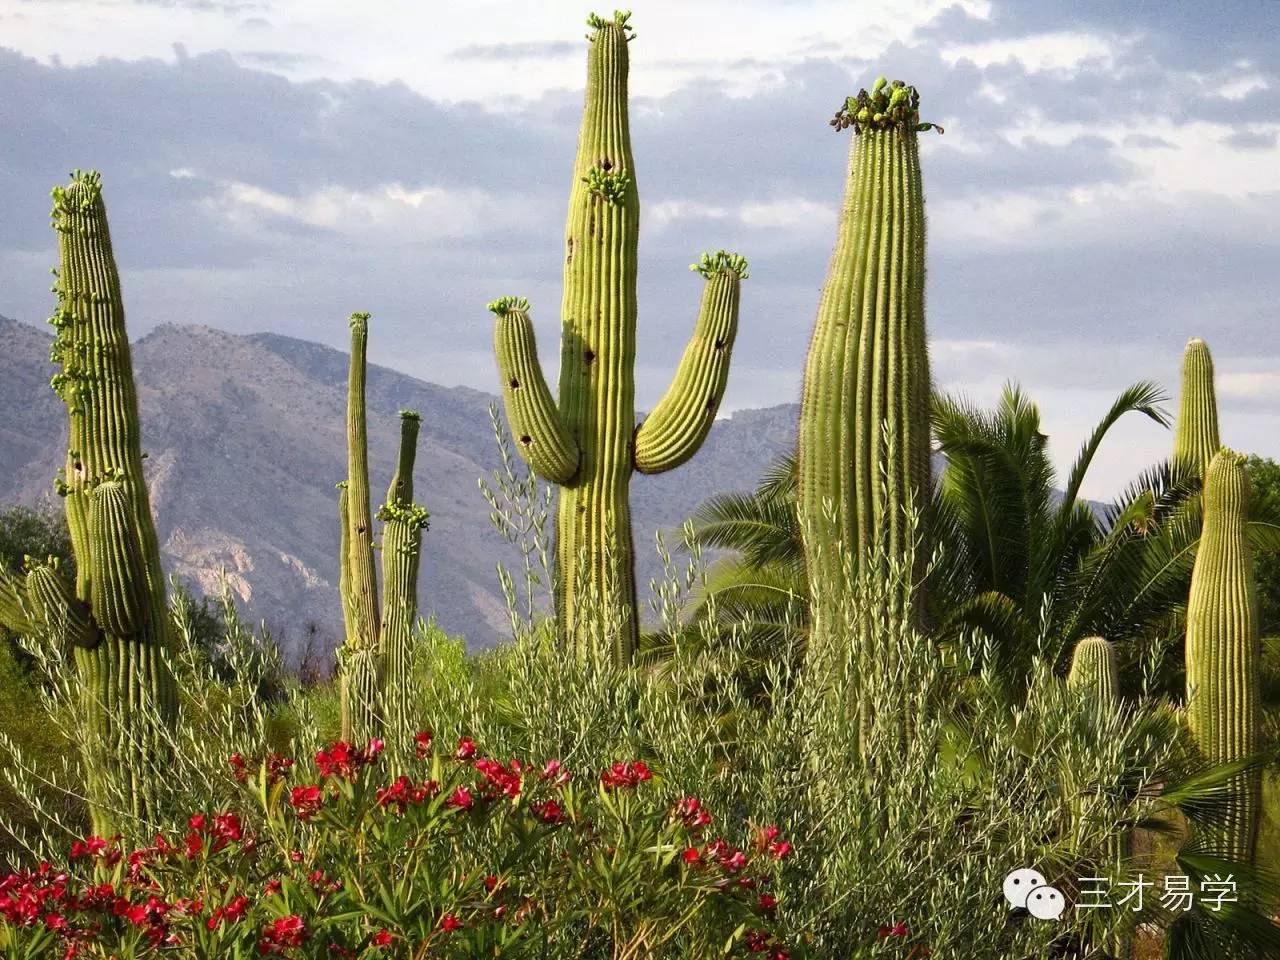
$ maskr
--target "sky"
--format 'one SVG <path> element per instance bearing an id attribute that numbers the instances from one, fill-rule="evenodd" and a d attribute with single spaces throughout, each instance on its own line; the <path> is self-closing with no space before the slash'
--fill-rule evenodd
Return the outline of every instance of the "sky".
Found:
<path id="1" fill-rule="evenodd" d="M 691 328 L 700 290 L 688 266 L 703 250 L 736 249 L 751 261 L 724 412 L 794 401 L 841 204 L 850 138 L 826 125 L 843 98 L 882 73 L 920 88 L 923 118 L 943 124 L 945 136 L 924 135 L 921 151 L 928 211 L 927 319 L 936 387 L 990 405 L 1007 381 L 1019 382 L 1039 404 L 1055 460 L 1063 470 L 1117 393 L 1136 379 L 1157 379 L 1176 401 L 1179 356 L 1188 337 L 1203 336 L 1215 352 L 1224 443 L 1280 459 L 1280 1 L 1177 3 L 795 0 L 645 0 L 634 5 L 631 56 L 632 134 L 642 209 L 637 391 L 642 408 L 662 395 Z M 585 4 L 554 1 L 429 4 L 414 0 L 0 0 L 0 314 L 39 324 L 50 311 L 48 189 L 77 167 L 101 170 L 133 336 L 164 323 L 201 323 L 241 333 L 271 331 L 346 348 L 349 313 L 372 311 L 370 359 L 434 382 L 497 390 L 486 301 L 507 293 L 530 298 L 545 362 L 556 362 L 562 233 L 585 75 Z M 1083 492 L 1104 499 L 1171 447 L 1168 431 L 1135 417 L 1113 431 Z"/>

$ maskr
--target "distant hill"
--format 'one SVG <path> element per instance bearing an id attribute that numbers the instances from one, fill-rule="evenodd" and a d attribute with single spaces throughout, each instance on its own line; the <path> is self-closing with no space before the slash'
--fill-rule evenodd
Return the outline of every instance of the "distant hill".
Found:
<path id="1" fill-rule="evenodd" d="M 333 638 L 341 631 L 336 591 L 338 530 L 334 484 L 345 475 L 345 354 L 321 345 L 272 334 L 240 336 L 204 327 L 165 325 L 135 343 L 134 354 L 153 507 L 167 568 L 205 591 L 213 591 L 222 568 L 249 612 L 296 638 L 309 621 Z M 491 526 L 476 480 L 498 464 L 488 411 L 496 396 L 466 388 L 446 388 L 373 365 L 368 376 L 371 488 L 379 501 L 390 478 L 398 435 L 397 410 L 410 407 L 424 414 L 416 477 L 418 499 L 431 511 L 431 526 L 424 539 L 420 600 L 449 632 L 464 635 L 473 646 L 487 645 L 505 635 L 505 606 L 498 590 L 494 564 L 516 559 Z M 654 531 L 679 525 L 699 502 L 716 492 L 750 488 L 769 462 L 792 446 L 798 407 L 787 405 L 740 412 L 716 423 L 702 451 L 687 465 L 659 477 L 636 476 L 632 488 L 640 585 L 657 575 Z M 34 502 L 47 493 L 65 454 L 65 413 L 48 385 L 50 337 L 38 328 L 0 317 L 0 502 Z"/>

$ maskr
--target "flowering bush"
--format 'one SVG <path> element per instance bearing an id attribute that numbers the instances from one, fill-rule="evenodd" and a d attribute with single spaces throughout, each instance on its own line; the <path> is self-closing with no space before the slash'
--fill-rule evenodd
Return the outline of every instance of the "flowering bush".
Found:
<path id="1" fill-rule="evenodd" d="M 555 758 L 536 765 L 482 755 L 470 737 L 441 752 L 424 731 L 415 740 L 416 767 L 395 777 L 385 777 L 378 739 L 361 748 L 340 741 L 320 749 L 307 769 L 275 754 L 253 761 L 235 754 L 229 765 L 242 790 L 240 810 L 194 812 L 181 836 L 157 835 L 148 846 L 125 850 L 119 838 L 86 837 L 71 844 L 67 865 L 12 873 L 0 881 L 0 943 L 10 956 L 53 957 L 405 956 L 409 957 L 538 956 L 573 943 L 583 955 L 654 956 L 676 946 L 689 956 L 741 955 L 784 960 L 790 955 L 774 931 L 780 903 L 769 888 L 792 848 L 773 825 L 738 829 L 739 845 L 720 835 L 713 815 L 692 795 L 668 801 L 644 761 L 617 762 L 593 777 L 575 775 Z"/>

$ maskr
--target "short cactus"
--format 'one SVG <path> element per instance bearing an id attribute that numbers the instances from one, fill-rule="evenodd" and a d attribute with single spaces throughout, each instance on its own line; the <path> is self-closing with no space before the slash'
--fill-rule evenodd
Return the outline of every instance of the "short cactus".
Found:
<path id="1" fill-rule="evenodd" d="M 913 87 L 879 78 L 873 88 L 847 100 L 831 123 L 838 130 L 855 129 L 843 209 L 806 362 L 798 438 L 799 505 L 807 568 L 815 599 L 811 637 L 815 650 L 851 607 L 851 592 L 860 576 L 872 575 L 881 586 L 872 592 L 899 608 L 906 598 L 891 583 L 890 567 L 915 555 L 912 511 L 927 506 L 931 488 L 929 403 L 931 388 L 925 324 L 925 213 L 917 134 L 935 126 L 919 121 L 919 96 Z"/>
<path id="2" fill-rule="evenodd" d="M 1100 707 L 1111 707 L 1119 700 L 1119 681 L 1114 646 L 1104 638 L 1095 636 L 1081 639 L 1075 647 L 1068 677 L 1068 685 L 1071 689 L 1080 691 Z"/>
<path id="3" fill-rule="evenodd" d="M 618 12 L 611 21 L 592 15 L 586 96 L 566 226 L 559 396 L 554 400 L 538 360 L 533 328 L 524 299 L 506 297 L 489 304 L 495 316 L 495 347 L 507 417 L 519 451 L 539 476 L 561 487 L 557 526 L 556 603 L 562 638 L 581 652 L 603 644 L 620 663 L 631 660 L 639 639 L 629 495 L 631 473 L 659 473 L 683 464 L 699 449 L 710 428 L 723 397 L 738 319 L 739 287 L 748 272 L 743 258 L 722 252 L 705 256 L 694 267 L 706 280 L 699 317 L 672 384 L 642 425 L 634 426 L 634 373 L 637 312 L 636 279 L 639 203 L 629 132 L 627 91 L 629 16 Z M 617 636 L 606 636 L 614 626 L 621 626 Z"/>
<path id="4" fill-rule="evenodd" d="M 1220 447 L 1218 416 L 1215 393 L 1213 360 L 1208 346 L 1204 340 L 1195 337 L 1186 344 L 1182 367 L 1182 383 L 1178 417 L 1175 428 L 1174 461 L 1201 478 L 1211 459 Z"/>
<path id="5" fill-rule="evenodd" d="M 144 475 L 137 400 L 120 286 L 98 174 L 76 171 L 69 186 L 54 188 L 52 222 L 59 235 L 60 264 L 54 289 L 59 303 L 51 321 L 56 333 L 50 356 L 62 367 L 51 383 L 67 405 L 69 420 L 68 464 L 56 487 L 63 498 L 78 573 L 74 587 L 54 564 L 29 561 L 25 581 L 7 578 L 3 594 L 20 597 L 26 621 L 10 626 L 43 629 L 74 658 L 81 695 L 86 740 L 82 745 L 94 832 L 107 836 L 127 825 L 117 818 L 145 818 L 151 804 L 146 765 L 155 762 L 164 737 L 154 725 L 171 723 L 177 712 L 177 692 L 167 656 L 171 640 L 164 579 Z M 10 622 L 10 604 L 0 602 L 0 615 Z"/>
<path id="6" fill-rule="evenodd" d="M 1186 650 L 1187 719 L 1192 734 L 1207 759 L 1217 764 L 1254 757 L 1261 748 L 1259 611 L 1252 552 L 1247 536 L 1250 484 L 1243 457 L 1224 449 L 1214 455 L 1206 470 L 1203 495 L 1204 521 L 1191 581 L 1187 610 Z M 1253 860 L 1260 813 L 1260 779 L 1255 771 L 1241 774 L 1231 788 L 1227 825 L 1211 844 L 1235 859 Z"/>

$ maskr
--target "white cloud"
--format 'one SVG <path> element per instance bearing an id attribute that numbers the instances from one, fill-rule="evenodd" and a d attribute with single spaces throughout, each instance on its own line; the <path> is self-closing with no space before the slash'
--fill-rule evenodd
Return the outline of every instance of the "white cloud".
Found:
<path id="1" fill-rule="evenodd" d="M 1280 399 L 1280 370 L 1256 372 L 1235 372 L 1217 376 L 1217 393 L 1224 398 L 1259 399 Z M 1275 366 L 1280 367 L 1280 357 L 1274 361 Z"/>
<path id="2" fill-rule="evenodd" d="M 396 182 L 370 190 L 354 190 L 332 185 L 295 198 L 246 183 L 227 182 L 205 204 L 212 213 L 240 227 L 259 229 L 274 217 L 345 234 L 368 234 L 375 231 L 404 231 L 416 240 L 473 237 L 492 230 L 517 228 L 535 222 L 532 207 L 514 197 L 498 198 L 478 189 L 452 190 L 426 186 L 412 189 Z"/>
<path id="3" fill-rule="evenodd" d="M 400 81 L 429 96 L 449 100 L 474 100 L 496 109 L 512 97 L 536 97 L 551 89 L 580 88 L 584 82 L 583 53 L 533 58 L 499 59 L 454 56 L 455 52 L 507 41 L 528 48 L 579 40 L 586 31 L 582 0 L 542 0 L 535 4 L 514 4 L 507 0 L 481 0 L 445 6 L 413 0 L 380 0 L 374 7 L 337 0 L 275 0 L 259 9 L 222 11 L 216 5 L 141 4 L 127 0 L 44 0 L 27 5 L 25 19 L 7 24 L 4 44 L 47 62 L 56 55 L 65 64 L 85 64 L 102 57 L 175 59 L 174 44 L 181 43 L 191 55 L 221 49 L 240 55 L 246 64 L 297 79 Z M 633 93 L 649 97 L 669 93 L 695 77 L 711 77 L 732 95 L 743 95 L 776 81 L 778 67 L 799 61 L 818 49 L 848 57 L 873 58 L 895 41 L 905 41 L 954 0 L 916 0 L 897 4 L 887 13 L 880 0 L 813 0 L 802 5 L 756 0 L 649 0 L 634 16 L 638 40 L 634 46 Z M 988 2 L 966 0 L 959 5 L 976 17 L 988 14 Z"/>
<path id="4" fill-rule="evenodd" d="M 940 52 L 944 60 L 953 64 L 963 59 L 982 67 L 1009 62 L 1015 62 L 1031 73 L 1054 70 L 1072 70 L 1087 62 L 1099 62 L 1103 66 L 1110 66 L 1115 50 L 1115 41 L 1092 34 L 1066 31 L 1060 31 L 983 42 L 945 46 Z"/>
<path id="5" fill-rule="evenodd" d="M 828 236 L 836 223 L 836 210 L 829 204 L 819 203 L 802 198 L 789 198 L 763 202 L 745 203 L 736 207 L 707 204 L 691 200 L 674 200 L 660 201 L 645 209 L 645 221 L 653 230 L 662 231 L 683 220 L 702 219 L 731 220 L 751 229 L 760 229 L 798 236 Z"/>

